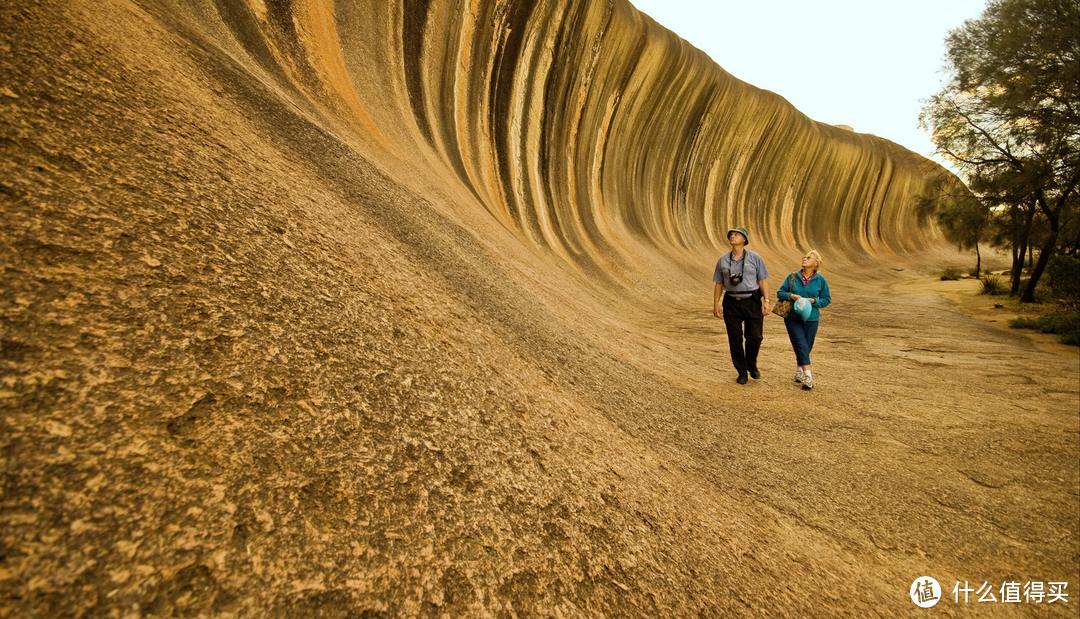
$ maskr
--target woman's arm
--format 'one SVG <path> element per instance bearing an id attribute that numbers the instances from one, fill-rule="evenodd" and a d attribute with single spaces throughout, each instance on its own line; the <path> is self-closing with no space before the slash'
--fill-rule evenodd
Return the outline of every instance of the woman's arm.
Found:
<path id="1" fill-rule="evenodd" d="M 785 277 L 784 282 L 777 291 L 777 296 L 780 301 L 787 300 L 791 297 L 789 284 L 790 284 L 792 278 L 789 276 Z"/>
<path id="2" fill-rule="evenodd" d="M 826 280 L 822 277 L 822 283 L 821 290 L 814 304 L 820 309 L 828 306 L 831 302 L 831 294 Z"/>

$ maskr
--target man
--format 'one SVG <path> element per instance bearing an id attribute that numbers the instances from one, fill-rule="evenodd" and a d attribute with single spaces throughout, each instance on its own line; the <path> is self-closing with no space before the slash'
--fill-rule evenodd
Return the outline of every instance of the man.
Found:
<path id="1" fill-rule="evenodd" d="M 738 373 L 737 383 L 745 385 L 748 381 L 748 376 L 758 380 L 761 376 L 757 366 L 757 358 L 763 336 L 763 322 L 771 307 L 770 296 L 767 286 L 768 272 L 762 258 L 757 253 L 744 249 L 749 242 L 749 232 L 744 226 L 728 229 L 727 237 L 732 250 L 719 258 L 714 271 L 714 298 L 713 315 L 724 318 L 732 361 Z"/>

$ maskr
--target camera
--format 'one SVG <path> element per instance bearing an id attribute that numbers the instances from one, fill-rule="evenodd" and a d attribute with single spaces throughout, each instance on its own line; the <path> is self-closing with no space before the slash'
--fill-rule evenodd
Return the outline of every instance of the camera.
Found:
<path id="1" fill-rule="evenodd" d="M 729 280 L 733 286 L 738 286 L 742 282 L 743 278 L 743 274 L 741 273 L 735 274 L 737 273 L 733 273 L 729 275 Z"/>

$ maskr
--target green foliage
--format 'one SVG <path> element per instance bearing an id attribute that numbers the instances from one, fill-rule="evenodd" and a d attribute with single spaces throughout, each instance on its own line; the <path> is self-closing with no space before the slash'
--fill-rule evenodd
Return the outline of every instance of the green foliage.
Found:
<path id="1" fill-rule="evenodd" d="M 933 179 L 916 199 L 916 211 L 922 219 L 934 217 L 948 240 L 957 244 L 962 249 L 971 249 L 982 240 L 988 229 L 991 213 L 989 208 L 962 185 L 945 177 L 938 177 Z"/>
<path id="2" fill-rule="evenodd" d="M 961 249 L 972 249 L 982 239 L 989 222 L 990 211 L 983 202 L 972 196 L 957 196 L 944 201 L 941 209 L 937 214 L 937 220 L 947 239 L 958 244 Z"/>
<path id="3" fill-rule="evenodd" d="M 963 274 L 961 270 L 955 267 L 946 267 L 942 272 L 940 276 L 941 281 L 952 281 L 959 280 Z"/>
<path id="4" fill-rule="evenodd" d="M 1034 318 L 1028 317 L 1017 318 L 1009 322 L 1009 327 L 1037 330 L 1043 333 L 1057 334 L 1059 341 L 1066 344 L 1080 346 L 1080 311 L 1074 310 L 1065 310 L 1042 315 Z"/>
<path id="5" fill-rule="evenodd" d="M 921 219 L 934 218 L 947 240 L 956 243 L 959 249 L 975 249 L 978 253 L 978 244 L 984 240 L 990 230 L 991 211 L 985 203 L 973 195 L 966 187 L 952 179 L 943 176 L 933 179 L 916 199 L 915 209 Z M 978 271 L 981 260 L 978 257 L 974 271 Z M 958 279 L 960 275 L 958 271 L 953 279 Z"/>
<path id="6" fill-rule="evenodd" d="M 1017 328 L 1032 329 L 1036 330 L 1039 329 L 1039 322 L 1038 318 L 1020 317 L 1010 320 L 1008 324 L 1012 328 Z"/>
<path id="7" fill-rule="evenodd" d="M 981 278 L 982 288 L 982 293 L 990 295 L 999 295 L 1006 292 L 1007 288 L 1001 278 L 996 275 L 988 274 Z"/>
<path id="8" fill-rule="evenodd" d="M 1056 255 L 1050 262 L 1047 268 L 1047 283 L 1054 295 L 1071 302 L 1080 303 L 1080 258 L 1068 255 Z"/>
<path id="9" fill-rule="evenodd" d="M 1036 134 L 1046 127 L 1075 125 L 1080 109 L 1080 88 L 1080 67 L 1077 63 L 1080 46 L 1080 7 L 1075 0 L 990 0 L 982 16 L 951 32 L 946 41 L 950 63 L 956 70 L 955 81 L 960 90 L 975 91 L 991 108 L 1007 113 L 1010 118 L 1024 121 L 1007 130 L 1021 137 L 1044 138 Z"/>
<path id="10" fill-rule="evenodd" d="M 955 165 L 973 193 L 993 211 L 991 223 L 981 233 L 988 239 L 1017 249 L 1037 244 L 1040 258 L 1021 300 L 1030 301 L 1048 260 L 1059 248 L 1062 229 L 1075 217 L 1080 180 L 1080 23 L 1080 3 L 1075 0 L 990 0 L 982 15 L 951 32 L 946 40 L 951 77 L 944 89 L 928 101 L 919 121 L 930 130 L 938 151 Z M 962 235 L 969 231 L 976 209 L 967 214 L 959 203 L 955 208 L 939 210 L 939 223 L 951 241 L 963 244 Z"/>

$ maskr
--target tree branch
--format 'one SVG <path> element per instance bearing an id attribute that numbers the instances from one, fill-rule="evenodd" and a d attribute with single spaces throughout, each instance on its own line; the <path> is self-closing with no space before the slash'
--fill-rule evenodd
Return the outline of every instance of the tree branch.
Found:
<path id="1" fill-rule="evenodd" d="M 1059 197 L 1055 206 L 1055 210 L 1060 213 L 1070 195 L 1080 181 L 1080 166 L 1078 166 Z"/>
<path id="2" fill-rule="evenodd" d="M 990 136 L 988 132 L 970 118 L 970 116 L 963 111 L 958 104 L 953 103 L 954 111 L 962 117 L 968 125 L 974 129 L 988 141 L 992 147 L 1006 157 L 1008 161 L 1019 171 L 1024 172 L 1023 164 L 1005 148 L 998 144 L 996 140 Z"/>
<path id="3" fill-rule="evenodd" d="M 966 164 L 974 166 L 1001 163 L 1012 163 L 1006 159 L 968 159 L 960 156 L 944 146 L 939 146 L 939 150 L 944 154 L 951 158 Z"/>

